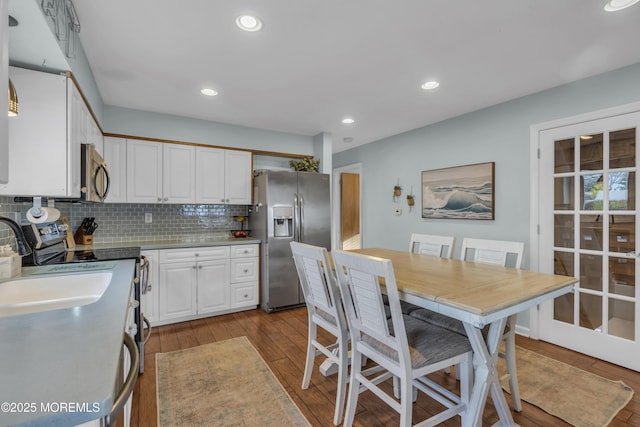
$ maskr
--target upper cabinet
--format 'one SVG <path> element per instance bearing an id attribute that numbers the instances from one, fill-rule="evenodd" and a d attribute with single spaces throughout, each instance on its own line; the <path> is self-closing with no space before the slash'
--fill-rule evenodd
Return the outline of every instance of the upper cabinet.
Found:
<path id="1" fill-rule="evenodd" d="M 9 75 L 18 92 L 19 100 L 19 114 L 9 122 L 9 182 L 0 186 L 0 194 L 23 196 L 80 197 L 80 144 L 84 142 L 79 127 L 77 110 L 82 99 L 72 80 L 66 76 L 10 67 Z"/>
<path id="2" fill-rule="evenodd" d="M 237 150 L 232 150 L 204 147 L 196 147 L 196 202 L 212 204 L 251 204 L 252 174 L 252 156 L 250 152 Z"/>
<path id="3" fill-rule="evenodd" d="M 150 141 L 134 140 L 127 140 L 127 202 L 140 203 L 195 203 L 195 147 L 187 145 L 175 144 L 168 144 Z"/>
<path id="4" fill-rule="evenodd" d="M 7 93 L 8 89 L 8 11 L 8 0 L 0 0 L 0 93 Z M 6 113 L 0 111 L 0 140 L 0 184 L 4 184 L 8 182 L 9 166 L 8 152 L 9 148 L 8 135 L 8 118 Z"/>

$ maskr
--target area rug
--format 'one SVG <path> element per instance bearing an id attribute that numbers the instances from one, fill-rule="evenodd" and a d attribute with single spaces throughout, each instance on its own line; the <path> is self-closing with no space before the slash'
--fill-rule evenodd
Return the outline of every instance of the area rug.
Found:
<path id="1" fill-rule="evenodd" d="M 585 427 L 606 427 L 616 415 L 632 398 L 634 391 L 621 381 L 613 381 L 519 347 L 516 349 L 518 380 L 521 399 L 534 405 L 574 426 Z M 501 360 L 497 368 L 502 376 L 506 371 L 505 362 Z M 508 383 L 503 385 L 504 390 L 509 392 Z"/>
<path id="2" fill-rule="evenodd" d="M 173 352 L 156 354 L 158 427 L 192 426 L 311 426 L 286 392 L 259 354 L 246 337 L 240 337 Z"/>

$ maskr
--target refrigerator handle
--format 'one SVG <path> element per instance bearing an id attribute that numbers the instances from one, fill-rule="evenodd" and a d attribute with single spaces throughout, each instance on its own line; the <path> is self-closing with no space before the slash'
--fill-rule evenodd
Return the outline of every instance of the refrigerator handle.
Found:
<path id="1" fill-rule="evenodd" d="M 298 195 L 296 192 L 294 195 L 294 237 L 294 241 L 301 241 L 300 237 L 299 220 L 299 212 L 298 199 Z"/>
<path id="2" fill-rule="evenodd" d="M 304 242 L 304 199 L 302 195 L 299 196 L 300 207 L 299 220 L 300 218 L 299 225 L 299 240 L 300 242 Z"/>

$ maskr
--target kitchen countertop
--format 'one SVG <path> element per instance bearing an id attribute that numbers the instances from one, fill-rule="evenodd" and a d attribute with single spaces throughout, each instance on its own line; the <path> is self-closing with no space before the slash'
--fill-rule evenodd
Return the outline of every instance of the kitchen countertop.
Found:
<path id="1" fill-rule="evenodd" d="M 259 244 L 261 240 L 251 237 L 244 238 L 224 237 L 208 237 L 194 236 L 174 239 L 137 241 L 127 242 L 101 243 L 96 243 L 92 245 L 76 245 L 75 250 L 103 249 L 129 247 L 139 247 L 144 250 L 182 248 L 197 247 L 237 245 L 254 244 Z"/>
<path id="2" fill-rule="evenodd" d="M 101 418 L 109 413 L 113 404 L 115 379 L 119 375 L 118 362 L 123 343 L 123 338 L 135 265 L 134 259 L 92 263 L 91 270 L 96 272 L 96 264 L 111 268 L 112 276 L 109 286 L 97 302 L 83 306 L 0 318 L 0 426 L 70 426 Z M 51 266 L 23 268 L 21 276 L 26 277 L 36 274 Z M 64 264 L 70 268 L 89 264 Z"/>

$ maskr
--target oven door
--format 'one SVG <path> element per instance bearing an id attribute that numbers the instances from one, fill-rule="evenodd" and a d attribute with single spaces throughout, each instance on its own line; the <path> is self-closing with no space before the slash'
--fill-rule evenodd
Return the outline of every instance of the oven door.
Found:
<path id="1" fill-rule="evenodd" d="M 146 293 L 149 282 L 149 272 L 150 264 L 149 259 L 145 256 L 141 256 L 138 270 L 138 274 L 135 292 L 137 301 L 140 301 L 136 309 L 137 330 L 136 339 L 140 356 L 140 361 L 139 372 L 141 375 L 144 371 L 144 347 L 151 335 L 152 327 L 148 319 L 144 315 L 142 311 L 142 295 Z M 145 327 L 146 329 L 146 336 L 145 333 Z"/>

